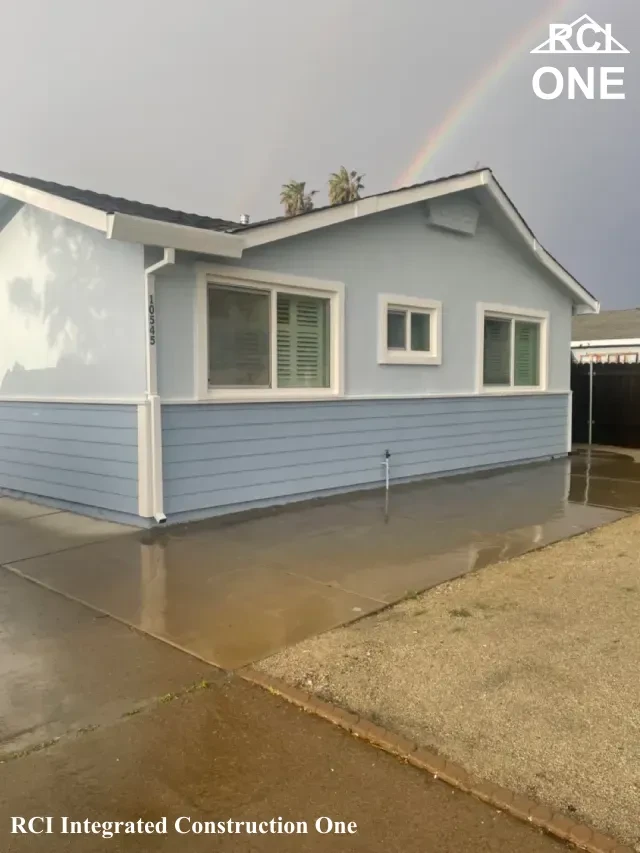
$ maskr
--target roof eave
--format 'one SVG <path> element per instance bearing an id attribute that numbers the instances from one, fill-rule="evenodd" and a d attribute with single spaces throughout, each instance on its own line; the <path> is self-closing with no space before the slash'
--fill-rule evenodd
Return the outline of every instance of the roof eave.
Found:
<path id="1" fill-rule="evenodd" d="M 492 174 L 490 174 L 490 178 L 487 184 L 487 188 L 501 209 L 534 255 L 545 268 L 571 292 L 573 304 L 576 308 L 576 313 L 599 313 L 600 307 L 599 301 L 594 297 L 552 257 L 539 242 L 524 220 Z"/>
<path id="2" fill-rule="evenodd" d="M 251 248 L 311 231 L 426 200 L 479 187 L 487 183 L 491 173 L 488 169 L 477 172 L 445 179 L 420 186 L 408 188 L 372 196 L 353 202 L 292 217 L 262 226 L 258 225 L 241 232 L 244 237 L 245 248 Z"/>
<path id="3" fill-rule="evenodd" d="M 107 238 L 126 242 L 165 247 L 198 253 L 233 258 L 242 258 L 244 240 L 242 236 L 211 230 L 119 213 L 109 213 L 106 232 Z"/>
<path id="4" fill-rule="evenodd" d="M 88 206 L 6 178 L 0 176 L 0 195 L 4 195 L 19 201 L 106 233 L 107 227 L 107 213 Z"/>

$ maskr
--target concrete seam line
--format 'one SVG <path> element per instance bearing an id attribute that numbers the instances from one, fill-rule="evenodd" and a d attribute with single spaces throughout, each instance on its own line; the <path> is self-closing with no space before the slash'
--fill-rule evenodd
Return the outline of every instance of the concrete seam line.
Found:
<path id="1" fill-rule="evenodd" d="M 621 844 L 616 840 L 597 831 L 525 796 L 518 794 L 497 784 L 481 780 L 464 770 L 462 766 L 441 756 L 354 713 L 350 712 L 291 685 L 280 679 L 248 667 L 235 672 L 246 681 L 279 696 L 300 708 L 337 725 L 353 735 L 403 759 L 411 765 L 428 772 L 434 777 L 495 807 L 535 826 L 590 853 L 634 853 L 633 848 Z"/>

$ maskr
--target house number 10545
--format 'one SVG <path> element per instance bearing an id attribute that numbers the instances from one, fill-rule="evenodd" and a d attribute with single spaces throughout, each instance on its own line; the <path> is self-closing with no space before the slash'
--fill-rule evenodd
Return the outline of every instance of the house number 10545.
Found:
<path id="1" fill-rule="evenodd" d="M 150 345 L 155 345 L 155 312 L 154 297 L 151 293 L 149 296 L 148 312 L 149 324 L 149 331 Z"/>

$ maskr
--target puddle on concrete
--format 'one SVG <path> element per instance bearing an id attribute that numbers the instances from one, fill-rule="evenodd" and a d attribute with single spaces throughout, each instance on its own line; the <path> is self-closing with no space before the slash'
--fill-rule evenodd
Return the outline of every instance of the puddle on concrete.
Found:
<path id="1" fill-rule="evenodd" d="M 225 668 L 235 668 L 269 655 L 286 646 L 372 612 L 386 604 L 465 573 L 618 519 L 624 510 L 640 507 L 640 464 L 606 457 L 588 460 L 578 458 L 395 487 L 391 489 L 388 520 L 384 518 L 385 492 L 370 492 L 270 512 L 257 517 L 220 520 L 118 538 L 13 563 L 17 571 Z M 631 472 L 626 479 L 610 477 L 611 472 Z"/>

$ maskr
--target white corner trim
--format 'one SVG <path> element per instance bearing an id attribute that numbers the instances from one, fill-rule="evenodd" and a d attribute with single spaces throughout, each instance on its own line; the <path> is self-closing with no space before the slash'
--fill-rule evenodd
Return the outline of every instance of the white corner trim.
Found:
<path id="1" fill-rule="evenodd" d="M 378 335 L 377 346 L 378 364 L 385 365 L 440 365 L 442 361 L 442 302 L 429 299 L 404 296 L 396 294 L 380 293 L 378 297 Z M 387 346 L 387 314 L 389 310 L 394 308 L 407 310 L 407 318 L 406 341 L 410 344 L 410 321 L 409 316 L 412 309 L 429 314 L 430 326 L 430 341 L 431 349 L 427 352 L 407 350 L 389 350 Z"/>
<path id="2" fill-rule="evenodd" d="M 243 252 L 244 242 L 242 237 L 228 233 L 189 226 L 120 213 L 108 214 L 107 238 L 127 242 L 161 246 L 207 254 L 233 258 L 240 258 Z"/>
<path id="3" fill-rule="evenodd" d="M 299 399 L 307 400 L 336 398 L 344 394 L 344 340 L 345 330 L 344 283 L 254 269 L 216 264 L 196 263 L 196 280 L 194 354 L 194 393 L 196 401 L 235 402 L 250 401 L 269 401 Z M 330 301 L 330 361 L 331 379 L 329 388 L 305 389 L 252 388 L 242 389 L 210 389 L 208 382 L 208 308 L 207 291 L 208 285 L 216 283 L 256 289 L 262 288 L 274 295 L 277 291 L 328 297 Z M 275 335 L 272 340 L 272 364 L 276 363 L 275 356 Z"/>
<path id="4" fill-rule="evenodd" d="M 573 390 L 570 390 L 568 394 L 567 407 L 568 405 L 567 418 L 567 441 L 566 445 L 567 453 L 571 453 L 572 449 L 572 418 L 573 396 Z"/>
<path id="5" fill-rule="evenodd" d="M 476 356 L 475 377 L 476 393 L 484 395 L 506 395 L 530 392 L 546 393 L 548 389 L 549 357 L 549 335 L 550 313 L 539 309 L 523 308 L 519 306 L 510 306 L 502 304 L 478 302 L 476 310 Z M 485 315 L 500 317 L 507 319 L 528 319 L 540 322 L 540 385 L 532 387 L 511 385 L 507 386 L 483 386 L 484 337 L 484 321 Z M 511 357 L 513 361 L 513 340 L 511 346 Z"/>
<path id="6" fill-rule="evenodd" d="M 149 518 L 153 517 L 152 485 L 151 432 L 148 402 L 137 406 L 138 444 L 138 515 L 144 518 Z"/>
<path id="7" fill-rule="evenodd" d="M 489 179 L 488 169 L 467 175 L 443 179 L 424 186 L 410 187 L 369 197 L 356 202 L 335 206 L 261 226 L 257 225 L 242 232 L 245 247 L 249 248 L 343 222 L 445 195 L 451 194 L 485 185 Z"/>
<path id="8" fill-rule="evenodd" d="M 77 202 L 69 200 L 45 191 L 33 188 L 6 178 L 0 178 L 0 195 L 4 195 L 78 223 L 106 233 L 107 229 L 107 213 L 95 209 Z"/>
<path id="9" fill-rule="evenodd" d="M 593 347 L 598 348 L 602 347 L 635 346 L 640 346 L 640 338 L 630 338 L 626 339 L 608 339 L 581 341 L 571 341 L 571 348 L 582 348 Z"/>

